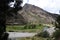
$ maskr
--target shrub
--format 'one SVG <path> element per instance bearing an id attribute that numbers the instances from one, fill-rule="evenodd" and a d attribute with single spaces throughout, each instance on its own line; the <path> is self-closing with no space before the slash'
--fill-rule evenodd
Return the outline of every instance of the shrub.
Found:
<path id="1" fill-rule="evenodd" d="M 56 32 L 54 32 L 53 37 L 55 37 L 55 39 L 56 39 L 60 38 L 60 30 L 56 30 Z"/>
<path id="2" fill-rule="evenodd" d="M 39 24 L 39 26 L 42 26 L 42 24 Z"/>
<path id="3" fill-rule="evenodd" d="M 26 26 L 25 24 L 24 29 L 27 29 L 27 25 Z"/>
<path id="4" fill-rule="evenodd" d="M 42 37 L 46 38 L 50 36 L 49 35 L 47 31 L 42 32 L 37 34 L 38 37 Z"/>
<path id="5" fill-rule="evenodd" d="M 25 24 L 24 29 L 32 29 L 36 28 L 36 25 L 32 24 L 30 25 L 26 25 Z"/>
<path id="6" fill-rule="evenodd" d="M 32 29 L 36 28 L 36 25 L 33 24 L 28 27 Z"/>

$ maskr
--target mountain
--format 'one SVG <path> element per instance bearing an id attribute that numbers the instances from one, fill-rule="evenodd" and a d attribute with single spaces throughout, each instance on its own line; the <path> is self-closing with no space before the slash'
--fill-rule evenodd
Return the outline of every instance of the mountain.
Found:
<path id="1" fill-rule="evenodd" d="M 16 15 L 17 18 L 14 17 L 11 17 L 8 21 L 8 18 L 7 18 L 7 22 L 5 23 L 10 24 L 10 23 L 13 23 L 13 24 L 26 24 L 26 23 L 38 24 L 38 23 L 51 24 L 55 22 L 56 19 L 58 17 L 58 14 L 53 14 L 44 10 L 42 8 L 39 8 L 39 7 L 30 4 L 26 4 L 24 5 L 22 10 L 18 11 L 18 14 Z M 15 15 L 14 16 L 15 16 Z"/>

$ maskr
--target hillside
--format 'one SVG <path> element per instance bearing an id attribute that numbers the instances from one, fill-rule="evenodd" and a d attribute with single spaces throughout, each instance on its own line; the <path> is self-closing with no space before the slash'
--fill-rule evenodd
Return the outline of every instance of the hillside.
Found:
<path id="1" fill-rule="evenodd" d="M 53 14 L 46 11 L 41 8 L 38 7 L 30 4 L 25 4 L 22 10 L 18 11 L 18 14 L 15 16 L 18 18 L 11 17 L 8 21 L 8 17 L 7 20 L 6 24 L 7 23 L 8 24 L 13 23 L 18 24 L 22 24 L 31 23 L 36 24 L 40 23 L 51 24 L 54 22 L 55 22 L 56 19 L 58 15 L 57 14 Z"/>

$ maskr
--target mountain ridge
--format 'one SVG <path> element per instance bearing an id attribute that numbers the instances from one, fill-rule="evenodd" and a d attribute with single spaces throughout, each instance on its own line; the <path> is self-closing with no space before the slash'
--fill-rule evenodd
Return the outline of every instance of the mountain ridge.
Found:
<path id="1" fill-rule="evenodd" d="M 17 18 L 18 20 L 15 21 L 18 21 L 17 23 L 20 24 L 21 23 L 21 24 L 24 24 L 24 23 L 32 23 L 32 24 L 45 23 L 45 24 L 52 24 L 52 21 L 54 24 L 55 21 L 59 15 L 58 14 L 52 14 L 52 13 L 50 13 L 42 9 L 42 8 L 39 8 L 39 7 L 30 4 L 26 4 L 23 6 L 23 9 L 19 11 L 18 12 Z M 21 19 L 22 19 L 22 20 Z M 8 23 L 8 22 L 7 22 Z M 14 22 L 15 23 L 15 22 Z M 19 22 L 19 23 L 18 22 Z"/>

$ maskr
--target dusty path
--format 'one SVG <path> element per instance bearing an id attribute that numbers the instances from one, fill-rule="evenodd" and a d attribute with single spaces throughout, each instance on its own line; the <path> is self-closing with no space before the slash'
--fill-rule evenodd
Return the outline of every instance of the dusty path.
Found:
<path id="1" fill-rule="evenodd" d="M 9 34 L 9 38 L 14 38 L 25 37 L 32 37 L 38 33 L 27 33 L 15 32 L 8 32 Z"/>

